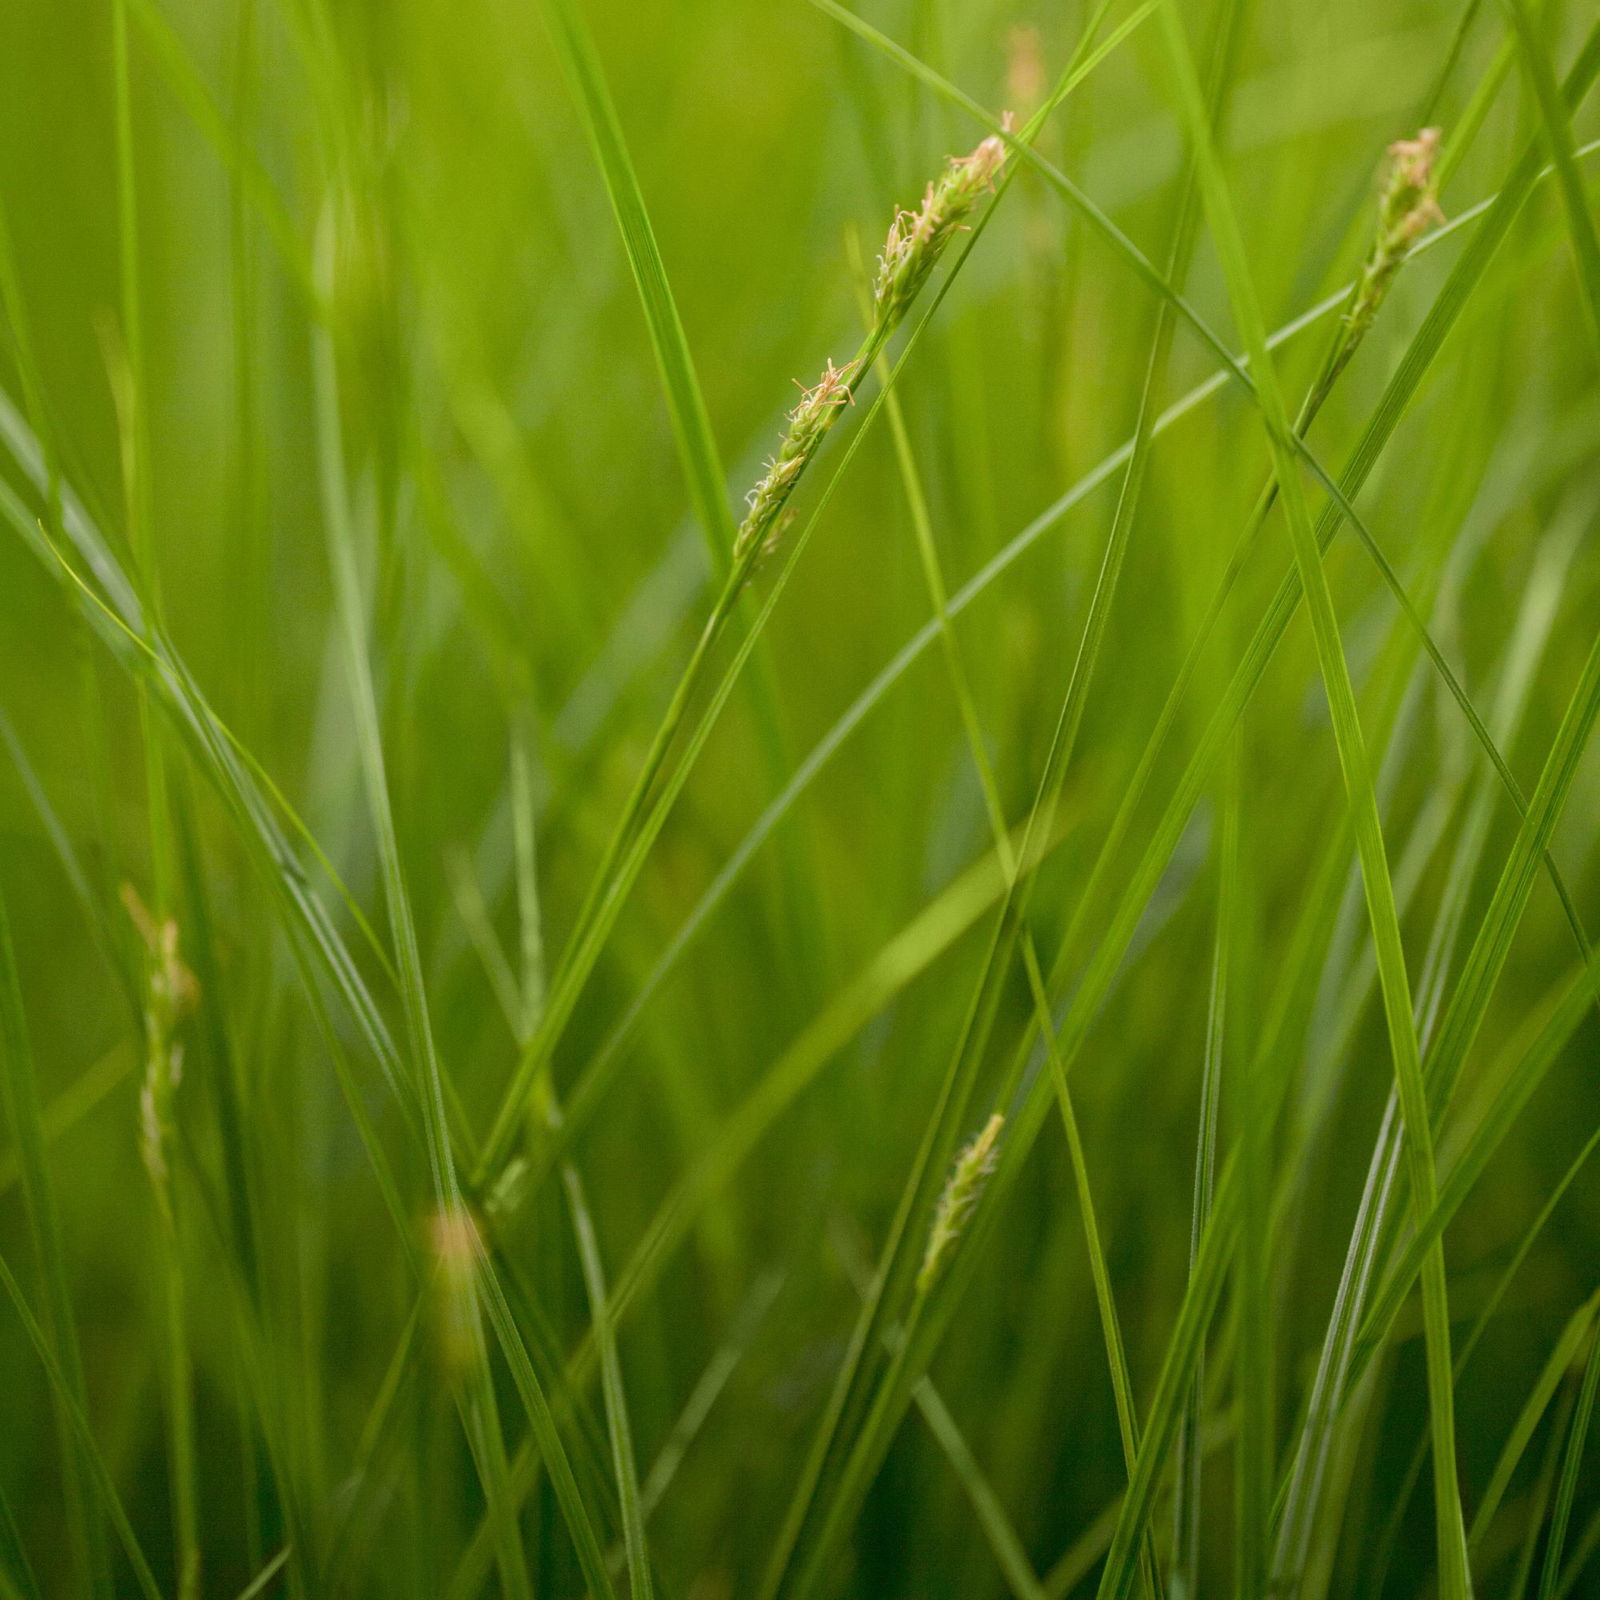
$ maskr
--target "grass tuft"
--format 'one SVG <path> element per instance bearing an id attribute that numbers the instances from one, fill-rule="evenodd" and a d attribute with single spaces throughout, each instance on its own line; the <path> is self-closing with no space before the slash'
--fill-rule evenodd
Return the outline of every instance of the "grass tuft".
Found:
<path id="1" fill-rule="evenodd" d="M 1600 25 L 1580 7 L 1501 1 L 1136 0 L 704 4 L 111 0 L 0 18 L 0 1360 L 0 1600 L 330 1600 L 517 1597 L 1387 1600 L 1586 1595 L 1600 1559 L 1593 1415 L 1600 1387 L 1597 849 L 1600 495 Z"/>

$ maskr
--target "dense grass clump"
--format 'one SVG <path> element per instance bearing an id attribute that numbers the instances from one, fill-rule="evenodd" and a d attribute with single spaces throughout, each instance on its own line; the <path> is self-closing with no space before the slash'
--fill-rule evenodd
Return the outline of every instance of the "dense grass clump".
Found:
<path id="1" fill-rule="evenodd" d="M 0 1517 L 0 1597 L 578 1597 L 680 1600 L 1555 1597 L 1600 1593 L 1600 1215 L 1598 754 L 1600 699 L 1600 20 L 1565 0 L 1079 0 L 792 0 L 644 6 L 599 0 L 16 0 L 0 9 Z"/>

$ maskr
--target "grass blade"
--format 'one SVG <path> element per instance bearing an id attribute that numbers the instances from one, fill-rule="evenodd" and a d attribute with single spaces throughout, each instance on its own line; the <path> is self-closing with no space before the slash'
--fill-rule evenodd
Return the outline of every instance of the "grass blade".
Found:
<path id="1" fill-rule="evenodd" d="M 595 48 L 573 0 L 544 0 L 543 7 L 558 57 L 582 116 L 586 136 L 601 171 L 640 299 L 662 381 L 683 470 L 715 571 L 725 571 L 732 558 L 735 528 L 725 493 L 725 478 L 687 340 L 637 178 Z"/>

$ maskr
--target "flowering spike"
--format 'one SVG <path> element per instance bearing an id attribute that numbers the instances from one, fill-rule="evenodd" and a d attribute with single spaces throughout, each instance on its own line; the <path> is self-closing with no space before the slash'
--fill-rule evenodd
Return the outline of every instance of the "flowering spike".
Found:
<path id="1" fill-rule="evenodd" d="M 1425 230 L 1445 219 L 1439 206 L 1436 162 L 1441 136 L 1438 127 L 1423 128 L 1414 139 L 1399 139 L 1388 147 L 1390 162 L 1378 205 L 1378 225 L 1372 252 L 1362 272 L 1347 318 L 1350 330 L 1349 348 L 1353 348 L 1371 325 L 1397 271 Z"/>
<path id="2" fill-rule="evenodd" d="M 991 135 L 966 156 L 949 158 L 942 176 L 928 186 L 918 211 L 899 211 L 891 225 L 874 286 L 875 323 L 860 356 L 840 368 L 829 360 L 816 384 L 803 390 L 781 445 L 747 498 L 748 510 L 738 530 L 733 551 L 734 566 L 748 572 L 760 552 L 771 551 L 787 523 L 784 513 L 789 497 L 844 405 L 852 402 L 860 376 L 915 299 L 952 236 L 963 227 L 982 194 L 992 187 L 1008 156 L 1005 138 Z M 1009 135 L 1012 122 L 1008 113 L 1001 125 Z"/>
<path id="3" fill-rule="evenodd" d="M 769 461 L 764 475 L 747 497 L 749 510 L 739 530 L 734 549 L 734 562 L 742 561 L 756 543 L 778 524 L 785 502 L 841 407 L 852 402 L 860 365 L 853 361 L 837 368 L 830 358 L 816 384 L 802 390 L 800 400 L 788 416 L 789 428 L 776 455 Z"/>
<path id="4" fill-rule="evenodd" d="M 931 1290 L 980 1196 L 998 1158 L 997 1141 L 1004 1123 L 1003 1114 L 994 1113 L 980 1132 L 958 1155 L 935 1211 L 923 1260 L 917 1279 L 918 1293 L 925 1294 Z"/>
<path id="5" fill-rule="evenodd" d="M 921 207 L 915 212 L 900 210 L 891 225 L 880 260 L 873 294 L 880 326 L 894 327 L 915 299 L 953 235 L 962 228 L 983 193 L 991 189 L 1008 156 L 1005 139 L 992 134 L 966 156 L 950 158 L 941 177 L 926 187 Z M 1008 113 L 1001 124 L 1008 134 L 1012 124 Z"/>
<path id="6" fill-rule="evenodd" d="M 179 927 L 170 917 L 159 922 L 150 913 L 132 885 L 125 883 L 120 891 L 124 907 L 145 948 L 144 1007 L 146 1069 L 139 1100 L 141 1155 L 164 1211 L 168 1205 L 169 1171 L 165 1152 L 172 1130 L 171 1099 L 182 1077 L 183 1047 L 178 1035 L 180 1023 L 198 1004 L 199 988 L 193 974 L 181 958 Z"/>

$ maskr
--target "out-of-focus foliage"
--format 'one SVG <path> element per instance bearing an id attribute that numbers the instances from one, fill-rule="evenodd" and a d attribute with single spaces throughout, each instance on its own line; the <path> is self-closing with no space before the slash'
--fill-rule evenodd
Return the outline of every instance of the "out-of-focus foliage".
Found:
<path id="1" fill-rule="evenodd" d="M 1580 940 L 1600 923 L 1600 766 L 1586 749 L 1600 595 L 1600 255 L 1587 8 L 1566 3 L 864 0 L 853 31 L 824 4 L 743 0 L 9 0 L 0 6 L 0 898 L 16 966 L 0 967 L 0 1592 L 729 1597 L 1437 1593 L 1417 1213 L 1370 1165 L 1396 1078 L 1342 768 L 1304 607 L 1260 634 L 1295 554 L 1276 505 L 1242 546 L 1273 456 L 1253 392 L 1218 357 L 1243 349 L 1221 222 L 1191 182 L 1171 3 L 1213 113 L 1244 253 L 1270 331 L 1320 315 L 1275 348 L 1292 414 L 1338 339 L 1346 289 L 1369 258 L 1389 145 L 1440 128 L 1440 206 L 1318 410 L 1301 479 L 1313 518 L 1354 461 L 1348 492 L 1413 617 L 1348 522 L 1325 563 L 1382 819 L 1423 1059 L 1445 1235 L 1450 1359 L 1471 1342 L 1451 1406 L 1462 1520 L 1479 1593 L 1588 1592 L 1595 1468 L 1584 1454 L 1600 1203 L 1591 1174 L 1597 1034 L 1582 995 Z M 896 211 L 991 131 L 932 77 L 1019 128 L 1075 59 L 1089 69 L 1018 149 L 851 400 L 743 592 L 720 601 L 728 541 L 804 387 L 858 350 L 876 259 Z M 1198 1151 L 1212 1128 L 1218 1222 L 1194 1277 L 1215 1304 L 1184 1346 Z M 1117 1525 L 1131 1452 L 1150 1491 Z M 1041 1012 L 1061 1031 L 1055 1060 L 1035 1042 Z"/>

